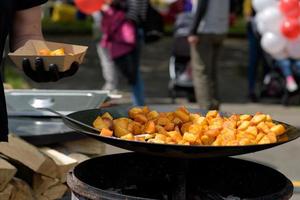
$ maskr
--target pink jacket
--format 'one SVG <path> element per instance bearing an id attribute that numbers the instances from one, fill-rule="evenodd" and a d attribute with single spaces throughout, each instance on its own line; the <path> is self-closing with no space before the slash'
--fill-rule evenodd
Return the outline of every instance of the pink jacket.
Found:
<path id="1" fill-rule="evenodd" d="M 113 8 L 109 8 L 107 11 L 103 12 L 103 17 L 101 26 L 101 30 L 103 34 L 100 44 L 103 47 L 108 49 L 113 60 L 114 59 L 127 54 L 131 52 L 135 48 L 136 44 L 136 36 L 135 25 L 131 21 L 127 20 L 123 11 L 117 10 Z"/>

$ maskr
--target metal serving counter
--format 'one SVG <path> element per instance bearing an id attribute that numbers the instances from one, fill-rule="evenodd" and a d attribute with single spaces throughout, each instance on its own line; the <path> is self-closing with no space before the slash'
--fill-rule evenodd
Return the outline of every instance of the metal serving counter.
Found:
<path id="1" fill-rule="evenodd" d="M 60 118 L 49 112 L 35 109 L 32 105 L 37 105 L 41 107 L 51 108 L 63 114 L 68 114 L 76 111 L 89 109 L 98 107 L 108 99 L 109 92 L 100 90 L 34 90 L 9 90 L 5 91 L 8 112 L 9 126 L 10 132 L 15 134 L 36 145 L 44 145 L 71 139 L 75 139 L 82 136 L 65 126 Z"/>

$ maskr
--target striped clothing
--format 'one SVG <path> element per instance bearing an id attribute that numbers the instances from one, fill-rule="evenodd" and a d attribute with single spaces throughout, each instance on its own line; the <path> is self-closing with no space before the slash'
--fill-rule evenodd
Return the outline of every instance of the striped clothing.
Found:
<path id="1" fill-rule="evenodd" d="M 126 14 L 127 18 L 135 22 L 139 25 L 144 21 L 145 21 L 147 13 L 148 3 L 149 3 L 148 0 L 127 0 L 127 12 Z"/>

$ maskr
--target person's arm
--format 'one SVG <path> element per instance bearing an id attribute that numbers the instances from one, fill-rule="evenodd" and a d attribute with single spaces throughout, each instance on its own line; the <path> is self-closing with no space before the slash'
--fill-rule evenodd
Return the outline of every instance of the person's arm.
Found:
<path id="1" fill-rule="evenodd" d="M 189 43 L 194 44 L 198 43 L 199 37 L 198 39 L 197 32 L 198 28 L 200 23 L 202 19 L 206 13 L 206 11 L 208 4 L 208 0 L 200 0 L 202 1 L 198 1 L 196 11 L 192 25 L 190 31 L 190 36 L 188 38 Z"/>
<path id="2" fill-rule="evenodd" d="M 25 10 L 17 11 L 14 16 L 13 21 L 12 31 L 10 34 L 10 47 L 11 51 L 14 51 L 24 45 L 28 40 L 32 39 L 43 40 L 43 37 L 41 27 L 41 9 L 40 5 L 35 7 L 31 8 Z"/>
<path id="3" fill-rule="evenodd" d="M 15 12 L 13 20 L 12 29 L 10 35 L 10 47 L 11 51 L 15 51 L 17 49 L 21 47 L 30 39 L 43 40 L 41 25 L 41 6 L 36 6 L 31 8 Z M 34 70 L 28 58 L 24 58 L 22 65 L 24 73 L 33 80 L 37 82 L 51 82 L 56 81 L 64 77 L 73 76 L 77 71 L 80 65 L 76 62 L 72 63 L 69 70 L 64 72 L 60 72 L 57 65 L 54 63 L 49 65 L 49 71 L 45 71 L 44 63 L 42 58 L 37 57 L 35 61 L 35 68 Z"/>
<path id="4" fill-rule="evenodd" d="M 126 17 L 136 23 L 138 22 L 138 12 L 139 14 L 138 8 L 139 10 L 138 6 L 138 2 L 137 1 L 139 0 L 127 0 L 127 8 Z"/>

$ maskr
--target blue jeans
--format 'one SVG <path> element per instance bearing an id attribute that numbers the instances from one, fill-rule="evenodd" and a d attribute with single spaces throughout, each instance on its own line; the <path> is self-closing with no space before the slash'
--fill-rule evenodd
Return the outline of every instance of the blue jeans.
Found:
<path id="1" fill-rule="evenodd" d="M 300 60 L 299 60 L 295 61 L 295 62 L 293 66 L 294 71 L 297 77 L 300 78 Z"/>
<path id="2" fill-rule="evenodd" d="M 141 74 L 139 70 L 138 68 L 138 70 L 136 80 L 136 85 L 135 83 L 132 87 L 133 93 L 132 97 L 133 105 L 136 106 L 141 106 L 145 105 L 144 98 L 144 83 L 142 79 Z"/>
<path id="3" fill-rule="evenodd" d="M 256 34 L 254 32 L 252 26 L 250 22 L 248 22 L 247 25 L 247 33 L 249 49 L 248 72 L 248 90 L 249 94 L 251 94 L 255 92 L 255 88 L 257 76 L 257 71 L 258 65 L 260 60 L 262 60 L 263 67 L 263 71 L 264 75 L 267 73 L 268 69 L 267 63 L 263 55 L 264 52 L 262 50 L 260 44 L 260 40 Z"/>
<path id="4" fill-rule="evenodd" d="M 276 64 L 276 67 L 279 67 L 281 71 L 285 78 L 286 77 L 291 76 L 293 74 L 292 71 L 292 64 L 291 60 L 287 59 L 280 59 L 282 60 L 277 60 L 275 64 Z"/>
<path id="5" fill-rule="evenodd" d="M 279 67 L 285 78 L 286 77 L 292 75 L 293 75 L 297 76 L 299 79 L 300 75 L 300 60 L 284 59 L 280 59 L 282 60 L 277 60 L 275 64 L 276 64 L 276 67 Z M 294 74 L 293 73 L 294 71 Z"/>

